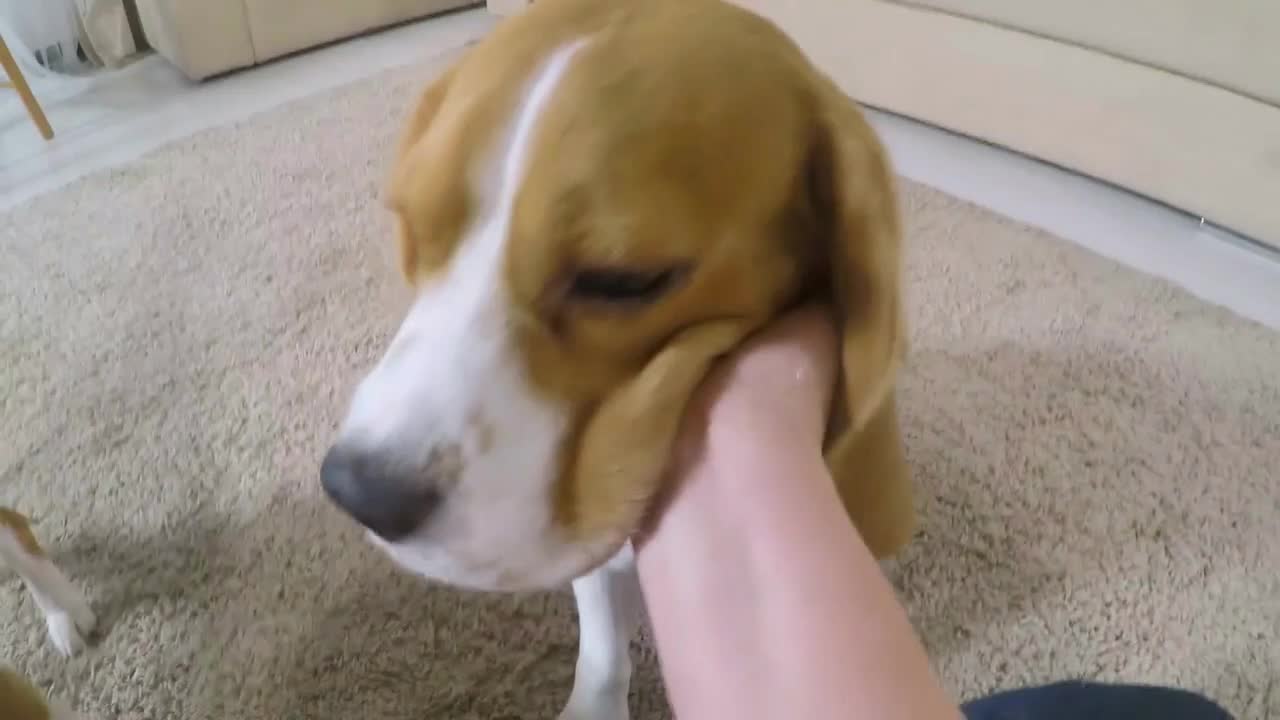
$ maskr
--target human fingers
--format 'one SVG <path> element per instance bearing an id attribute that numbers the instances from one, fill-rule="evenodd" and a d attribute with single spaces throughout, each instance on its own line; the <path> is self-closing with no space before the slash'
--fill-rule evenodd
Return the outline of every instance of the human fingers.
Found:
<path id="1" fill-rule="evenodd" d="M 750 487 L 759 467 L 800 467 L 822 462 L 821 448 L 836 374 L 837 335 L 830 317 L 818 307 L 805 307 L 785 315 L 763 329 L 715 365 L 692 398 L 671 453 L 668 485 L 638 539 L 647 538 L 652 524 L 661 520 L 673 497 L 687 495 L 690 483 L 714 494 L 722 480 L 739 490 Z"/>
<path id="2" fill-rule="evenodd" d="M 806 306 L 783 316 L 748 340 L 714 369 L 707 385 L 707 419 L 713 426 L 723 424 L 730 428 L 743 421 L 775 423 L 820 439 L 829 409 L 837 371 L 837 341 L 834 326 L 828 313 L 818 306 Z"/>

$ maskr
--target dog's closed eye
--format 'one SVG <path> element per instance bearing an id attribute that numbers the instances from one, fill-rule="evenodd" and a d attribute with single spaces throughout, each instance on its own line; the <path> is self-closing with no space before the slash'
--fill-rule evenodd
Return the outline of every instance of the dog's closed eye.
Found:
<path id="1" fill-rule="evenodd" d="M 675 288 L 688 274 L 688 268 L 684 264 L 651 270 L 610 267 L 582 268 L 572 275 L 568 289 L 568 297 L 570 301 L 621 306 L 633 306 L 653 303 Z"/>

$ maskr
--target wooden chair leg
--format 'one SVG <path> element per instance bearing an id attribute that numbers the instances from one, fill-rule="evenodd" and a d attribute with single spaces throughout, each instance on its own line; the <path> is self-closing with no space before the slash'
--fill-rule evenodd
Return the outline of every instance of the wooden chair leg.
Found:
<path id="1" fill-rule="evenodd" d="M 13 88 L 18 92 L 32 120 L 45 140 L 51 140 L 55 134 L 44 112 L 3 39 L 0 37 L 0 64 L 9 78 Z"/>

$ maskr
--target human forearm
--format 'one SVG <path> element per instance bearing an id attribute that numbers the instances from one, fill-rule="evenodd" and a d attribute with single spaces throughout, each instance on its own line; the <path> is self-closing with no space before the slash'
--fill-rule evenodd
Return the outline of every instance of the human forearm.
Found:
<path id="1" fill-rule="evenodd" d="M 682 476 L 682 488 L 661 517 L 666 526 L 639 546 L 638 563 L 671 697 L 682 720 L 710 718 L 874 718 L 880 720 L 960 717 L 955 704 L 938 685 L 922 646 L 880 568 L 850 524 L 817 452 L 776 453 L 767 449 L 789 446 L 775 437 L 760 443 L 743 440 L 752 433 L 739 426 L 729 430 L 721 448 L 713 430 L 700 457 Z"/>

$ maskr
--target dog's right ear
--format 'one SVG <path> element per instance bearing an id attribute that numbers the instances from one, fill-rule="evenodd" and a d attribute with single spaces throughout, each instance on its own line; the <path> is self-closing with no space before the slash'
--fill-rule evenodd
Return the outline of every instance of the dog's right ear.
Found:
<path id="1" fill-rule="evenodd" d="M 895 183 L 885 150 L 855 103 L 823 75 L 816 82 L 822 108 L 809 163 L 810 194 L 821 223 L 819 256 L 826 258 L 826 286 L 841 329 L 840 380 L 829 429 L 827 460 L 846 509 L 873 553 L 882 558 L 893 554 L 909 541 L 915 528 L 914 494 L 902 444 L 896 409 L 896 384 L 907 346 L 902 294 L 900 228 Z"/>
<path id="2" fill-rule="evenodd" d="M 447 133 L 449 122 L 440 116 L 465 54 L 434 79 L 421 94 L 406 123 L 394 152 L 390 176 L 382 197 L 382 204 L 396 215 L 401 271 L 410 282 L 439 266 L 447 252 L 440 246 L 441 238 L 450 237 L 454 229 L 459 229 L 466 216 L 466 198 L 459 183 L 462 154 L 451 142 L 434 142 L 433 133 Z M 444 148 L 444 152 L 434 152 L 434 148 Z"/>

